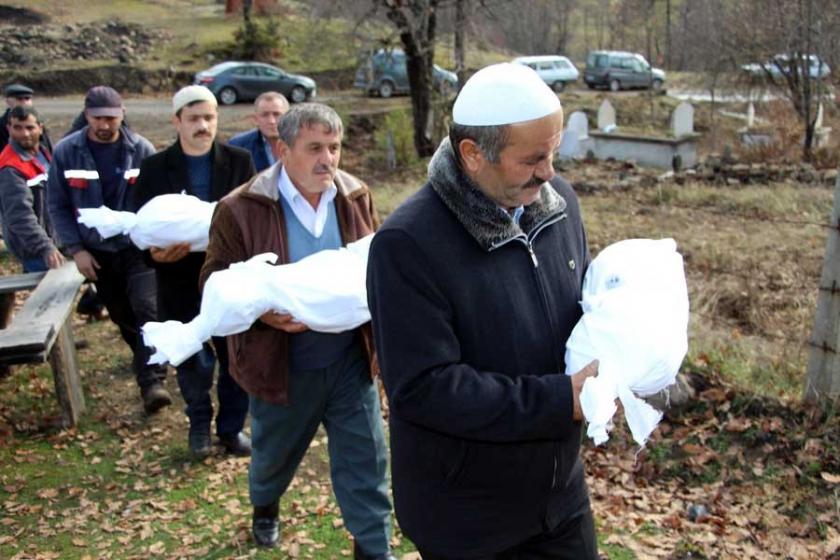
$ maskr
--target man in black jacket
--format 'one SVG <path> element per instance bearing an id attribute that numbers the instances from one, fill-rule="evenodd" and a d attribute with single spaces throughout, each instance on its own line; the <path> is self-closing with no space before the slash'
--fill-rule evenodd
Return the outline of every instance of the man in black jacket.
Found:
<path id="1" fill-rule="evenodd" d="M 217 200 L 256 174 L 248 151 L 216 143 L 217 103 L 212 93 L 204 86 L 188 86 L 178 91 L 173 98 L 173 123 L 178 133 L 178 140 L 167 149 L 144 160 L 130 202 L 131 210 L 136 211 L 156 195 L 185 192 L 210 203 Z M 215 356 L 210 345 L 206 343 L 203 350 L 177 368 L 177 377 L 190 423 L 189 448 L 196 458 L 205 458 L 212 450 L 210 429 L 213 418 L 213 410 L 210 396 L 216 357 L 219 363 L 219 376 L 217 387 L 219 409 L 216 419 L 216 431 L 220 441 L 227 451 L 239 455 L 250 455 L 250 440 L 241 433 L 247 413 L 248 396 L 229 375 L 225 338 L 214 338 Z M 146 259 L 155 268 L 158 284 L 158 312 L 161 320 L 190 321 L 198 314 L 201 300 L 197 280 L 206 253 L 190 252 L 189 243 L 178 243 L 164 248 L 151 247 Z"/>
<path id="2" fill-rule="evenodd" d="M 480 70 L 465 84 L 454 105 L 451 132 L 430 161 L 428 182 L 389 217 L 372 242 L 368 272 L 368 295 L 381 374 L 389 400 L 393 488 L 396 514 L 402 530 L 418 547 L 424 560 L 550 558 L 593 560 L 598 557 L 593 520 L 579 450 L 582 413 L 578 397 L 584 380 L 598 371 L 595 361 L 574 375 L 565 376 L 565 343 L 580 316 L 581 284 L 590 259 L 577 199 L 568 182 L 556 176 L 551 162 L 562 137 L 563 112 L 558 99 L 533 70 L 520 65 L 500 64 Z"/>

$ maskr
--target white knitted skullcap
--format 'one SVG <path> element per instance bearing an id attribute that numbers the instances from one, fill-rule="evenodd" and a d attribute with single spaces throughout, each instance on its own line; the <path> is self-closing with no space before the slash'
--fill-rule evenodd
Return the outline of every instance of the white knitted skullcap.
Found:
<path id="1" fill-rule="evenodd" d="M 472 126 L 489 126 L 510 124 L 538 119 L 554 113 L 562 106 L 557 96 L 542 80 L 534 70 L 521 64 L 501 63 L 485 67 L 477 72 L 465 83 L 456 100 L 453 109 L 453 121 L 457 124 Z"/>

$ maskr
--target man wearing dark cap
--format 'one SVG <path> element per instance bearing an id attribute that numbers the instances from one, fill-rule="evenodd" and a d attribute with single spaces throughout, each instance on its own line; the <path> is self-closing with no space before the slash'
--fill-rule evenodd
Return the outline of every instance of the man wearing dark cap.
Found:
<path id="1" fill-rule="evenodd" d="M 62 139 L 56 147 L 48 181 L 48 204 L 50 216 L 58 239 L 65 252 L 73 258 L 80 273 L 95 284 L 99 295 L 133 353 L 133 368 L 146 412 L 151 413 L 171 403 L 171 397 L 162 384 L 166 374 L 165 367 L 147 365 L 148 352 L 143 343 L 139 328 L 146 322 L 156 320 L 156 287 L 154 271 L 145 264 L 142 254 L 125 234 L 103 240 L 96 230 L 77 223 L 77 209 L 105 206 L 116 211 L 127 210 L 130 190 L 139 173 L 140 162 L 155 151 L 149 141 L 130 130 L 122 127 L 124 109 L 121 97 L 113 88 L 98 85 L 88 91 L 85 100 L 86 127 Z"/>
<path id="2" fill-rule="evenodd" d="M 4 95 L 7 106 L 6 110 L 0 119 L 0 150 L 3 150 L 9 141 L 9 133 L 8 129 L 9 121 L 9 117 L 11 109 L 17 106 L 33 106 L 33 89 L 21 84 L 10 84 L 4 88 Z M 42 131 L 40 139 L 40 144 L 47 152 L 51 153 L 53 148 L 45 128 L 41 125 Z"/>

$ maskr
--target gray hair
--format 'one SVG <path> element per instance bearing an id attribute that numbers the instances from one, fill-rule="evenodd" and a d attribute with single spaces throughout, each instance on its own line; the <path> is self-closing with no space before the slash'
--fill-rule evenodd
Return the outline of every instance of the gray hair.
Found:
<path id="1" fill-rule="evenodd" d="M 275 100 L 281 101 L 288 109 L 289 105 L 287 98 L 281 93 L 274 91 L 268 91 L 262 93 L 255 99 L 254 104 L 255 110 L 263 100 L 268 100 L 272 101 Z"/>
<path id="2" fill-rule="evenodd" d="M 458 160 L 460 163 L 461 158 L 458 146 L 462 140 L 469 139 L 475 142 L 485 159 L 491 163 L 498 163 L 501 150 L 506 146 L 509 136 L 509 125 L 471 126 L 452 123 L 450 127 L 449 136 L 450 142 Z"/>
<path id="3" fill-rule="evenodd" d="M 293 106 L 281 119 L 278 125 L 279 138 L 290 147 L 294 144 L 301 128 L 322 125 L 328 133 L 338 132 L 339 137 L 343 137 L 343 127 L 341 119 L 334 109 L 319 103 L 301 103 Z"/>

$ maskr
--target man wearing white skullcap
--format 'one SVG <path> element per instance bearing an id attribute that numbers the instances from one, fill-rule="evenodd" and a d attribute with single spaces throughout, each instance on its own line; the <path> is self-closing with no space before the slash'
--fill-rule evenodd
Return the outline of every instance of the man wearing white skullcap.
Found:
<path id="1" fill-rule="evenodd" d="M 136 182 L 129 194 L 129 210 L 135 212 L 158 195 L 184 193 L 208 202 L 216 202 L 256 174 L 249 152 L 219 142 L 216 137 L 218 115 L 217 101 L 212 92 L 204 86 L 192 85 L 181 88 L 172 98 L 172 122 L 178 138 L 166 149 L 147 158 L 142 162 Z M 214 416 L 211 392 L 217 358 L 220 365 L 217 385 L 218 411 L 215 415 L 216 431 L 219 441 L 228 453 L 246 457 L 251 451 L 250 440 L 242 433 L 248 410 L 248 396 L 229 373 L 227 347 L 224 338 L 214 337 L 211 344 L 206 342 L 200 352 L 176 368 L 178 385 L 186 405 L 185 411 L 189 421 L 188 444 L 191 454 L 198 459 L 205 459 L 212 451 L 211 429 Z M 198 314 L 201 301 L 199 290 L 199 274 L 205 259 L 205 252 L 190 252 L 189 242 L 179 242 L 166 247 L 152 247 L 144 253 L 145 260 L 154 268 L 158 289 L 158 320 L 190 321 Z"/>
<path id="2" fill-rule="evenodd" d="M 579 396 L 584 380 L 598 372 L 595 361 L 573 376 L 565 376 L 564 345 L 580 315 L 581 284 L 590 259 L 577 199 L 569 183 L 556 176 L 551 162 L 562 137 L 563 111 L 558 98 L 531 69 L 510 63 L 485 67 L 467 81 L 454 104 L 451 131 L 430 160 L 428 182 L 389 217 L 372 242 L 368 272 L 368 297 L 382 378 L 390 404 L 392 479 L 396 514 L 403 532 L 416 544 L 424 560 L 449 559 L 534 558 L 597 559 L 595 531 L 579 450 L 582 417 Z"/>

